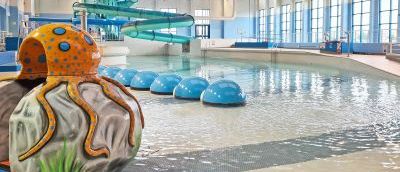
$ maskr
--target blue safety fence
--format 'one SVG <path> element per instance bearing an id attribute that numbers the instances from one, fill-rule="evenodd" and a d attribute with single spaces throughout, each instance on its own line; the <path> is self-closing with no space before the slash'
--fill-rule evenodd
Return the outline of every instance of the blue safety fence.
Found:
<path id="1" fill-rule="evenodd" d="M 14 37 L 6 37 L 5 40 L 5 47 L 6 51 L 14 51 L 18 50 L 19 45 L 22 43 L 22 38 Z"/>
<path id="2" fill-rule="evenodd" d="M 235 48 L 270 48 L 272 47 L 272 43 L 268 42 L 236 42 L 235 44 Z"/>

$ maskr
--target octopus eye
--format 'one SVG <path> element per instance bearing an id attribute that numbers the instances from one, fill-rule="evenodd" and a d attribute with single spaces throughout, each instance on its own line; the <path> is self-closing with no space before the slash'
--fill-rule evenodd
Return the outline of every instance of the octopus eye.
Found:
<path id="1" fill-rule="evenodd" d="M 93 41 L 92 40 L 89 36 L 85 35 L 84 34 L 84 38 L 86 42 L 90 45 L 93 45 Z"/>
<path id="2" fill-rule="evenodd" d="M 55 28 L 53 31 L 54 34 L 58 35 L 62 35 L 66 33 L 66 30 L 63 28 L 57 27 L 59 28 Z"/>
<path id="3" fill-rule="evenodd" d="M 66 42 L 62 42 L 59 44 L 59 48 L 60 50 L 65 52 L 69 50 L 70 48 L 70 44 Z"/>

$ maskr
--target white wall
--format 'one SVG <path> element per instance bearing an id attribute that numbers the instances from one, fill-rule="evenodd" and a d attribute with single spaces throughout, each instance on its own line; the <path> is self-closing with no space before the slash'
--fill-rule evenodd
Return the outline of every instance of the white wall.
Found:
<path id="1" fill-rule="evenodd" d="M 50 14 L 55 16 L 56 17 L 60 16 L 60 17 L 68 15 L 71 15 L 72 17 L 73 12 L 72 7 L 73 3 L 78 1 L 79 2 L 81 0 L 24 0 L 28 2 L 34 1 L 35 9 L 35 13 L 38 14 Z M 25 10 L 28 10 L 24 12 L 31 12 L 30 8 L 32 3 L 25 3 Z"/>
<path id="2" fill-rule="evenodd" d="M 248 0 L 139 0 L 139 3 L 135 6 L 143 8 L 148 8 L 158 10 L 162 8 L 176 8 L 179 14 L 180 13 L 188 13 L 194 15 L 194 11 L 197 9 L 210 9 L 211 11 L 212 18 L 217 18 L 234 17 L 235 12 L 232 8 L 233 1 L 236 1 L 236 3 L 241 3 L 245 1 L 247 2 Z M 256 1 L 254 0 L 249 0 L 251 1 Z"/>
<path id="3" fill-rule="evenodd" d="M 124 46 L 128 47 L 130 52 L 128 56 L 138 55 L 142 56 L 151 55 L 163 55 L 168 54 L 168 50 L 166 47 L 165 43 L 154 41 L 144 40 L 132 38 L 128 37 L 123 38 L 126 40 L 122 41 L 116 41 L 106 42 L 105 44 L 108 46 Z"/>
<path id="4" fill-rule="evenodd" d="M 204 51 L 211 48 L 228 48 L 232 46 L 235 42 L 235 39 L 205 39 L 201 40 L 193 40 L 190 45 L 190 55 L 195 57 L 202 56 Z"/>
<path id="5" fill-rule="evenodd" d="M 155 10 L 159 10 L 162 8 L 173 8 L 177 9 L 177 12 L 180 13 L 190 13 L 190 1 L 192 0 L 167 0 L 169 1 L 161 0 L 139 0 L 139 1 L 136 5 L 136 7 L 153 9 Z"/>

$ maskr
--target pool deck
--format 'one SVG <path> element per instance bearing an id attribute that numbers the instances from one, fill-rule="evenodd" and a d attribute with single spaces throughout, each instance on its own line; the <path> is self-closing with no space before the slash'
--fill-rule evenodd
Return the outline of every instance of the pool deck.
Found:
<path id="1" fill-rule="evenodd" d="M 277 52 L 295 54 L 301 53 L 302 54 L 307 54 L 320 55 L 328 57 L 341 58 L 347 58 L 361 63 L 391 74 L 398 76 L 400 76 L 400 63 L 398 62 L 387 59 L 385 55 L 368 55 L 354 54 L 350 54 L 350 57 L 347 57 L 347 54 L 343 54 L 339 55 L 332 54 L 322 53 L 318 50 L 293 49 L 284 49 L 280 48 L 276 49 L 265 49 L 243 48 L 206 48 L 208 49 L 204 49 L 204 51 L 216 51 L 237 52 L 260 53 L 268 53 Z"/>

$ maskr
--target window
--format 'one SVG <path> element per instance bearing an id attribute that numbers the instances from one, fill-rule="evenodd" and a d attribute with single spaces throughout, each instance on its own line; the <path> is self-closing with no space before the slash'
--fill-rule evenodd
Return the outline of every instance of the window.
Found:
<path id="1" fill-rule="evenodd" d="M 298 43 L 302 41 L 302 2 L 296 2 L 295 5 L 295 41 Z"/>
<path id="2" fill-rule="evenodd" d="M 275 36 L 274 27 L 274 8 L 270 8 L 269 11 L 268 29 L 269 42 L 270 41 L 274 41 Z"/>
<path id="3" fill-rule="evenodd" d="M 195 10 L 195 16 L 196 18 L 201 17 L 200 19 L 196 19 L 195 22 L 195 37 L 201 39 L 211 38 L 210 37 L 210 20 L 206 18 L 209 17 L 210 14 L 210 10 L 208 9 L 203 9 L 199 10 Z"/>
<path id="4" fill-rule="evenodd" d="M 285 42 L 289 42 L 290 34 L 289 35 L 290 25 L 290 5 L 282 5 L 281 8 L 281 27 L 282 41 Z"/>
<path id="5" fill-rule="evenodd" d="M 259 37 L 262 41 L 263 40 L 266 38 L 266 13 L 265 9 L 261 9 L 263 10 L 259 10 Z"/>
<path id="6" fill-rule="evenodd" d="M 175 28 L 167 28 L 165 29 L 161 29 L 160 32 L 163 33 L 168 33 L 175 34 L 177 33 L 177 29 Z M 171 8 L 163 8 L 159 10 L 162 12 L 175 13 L 177 13 L 177 9 Z"/>
<path id="7" fill-rule="evenodd" d="M 386 43 L 392 41 L 396 41 L 397 34 L 398 14 L 398 1 L 400 0 L 380 0 L 380 41 L 384 43 Z"/>
<path id="8" fill-rule="evenodd" d="M 196 19 L 195 23 L 198 24 L 210 24 L 210 20 L 209 19 L 205 19 L 207 16 L 208 18 L 210 14 L 210 10 L 208 9 L 203 9 L 201 10 L 195 10 L 195 17 L 203 17 L 200 19 Z"/>
<path id="9" fill-rule="evenodd" d="M 331 0 L 330 3 L 330 39 L 333 40 L 338 40 L 340 39 L 341 27 L 341 0 Z"/>
<path id="10" fill-rule="evenodd" d="M 352 27 L 353 31 L 353 36 L 354 42 L 358 43 L 367 42 L 369 41 L 369 37 L 370 17 L 370 11 L 371 13 L 370 6 L 370 0 L 353 0 L 353 23 Z"/>
<path id="11" fill-rule="evenodd" d="M 323 1 L 325 0 L 312 0 L 311 3 L 311 14 L 311 31 L 312 37 L 311 35 L 312 41 L 313 42 L 319 42 L 322 40 L 323 24 Z"/>

